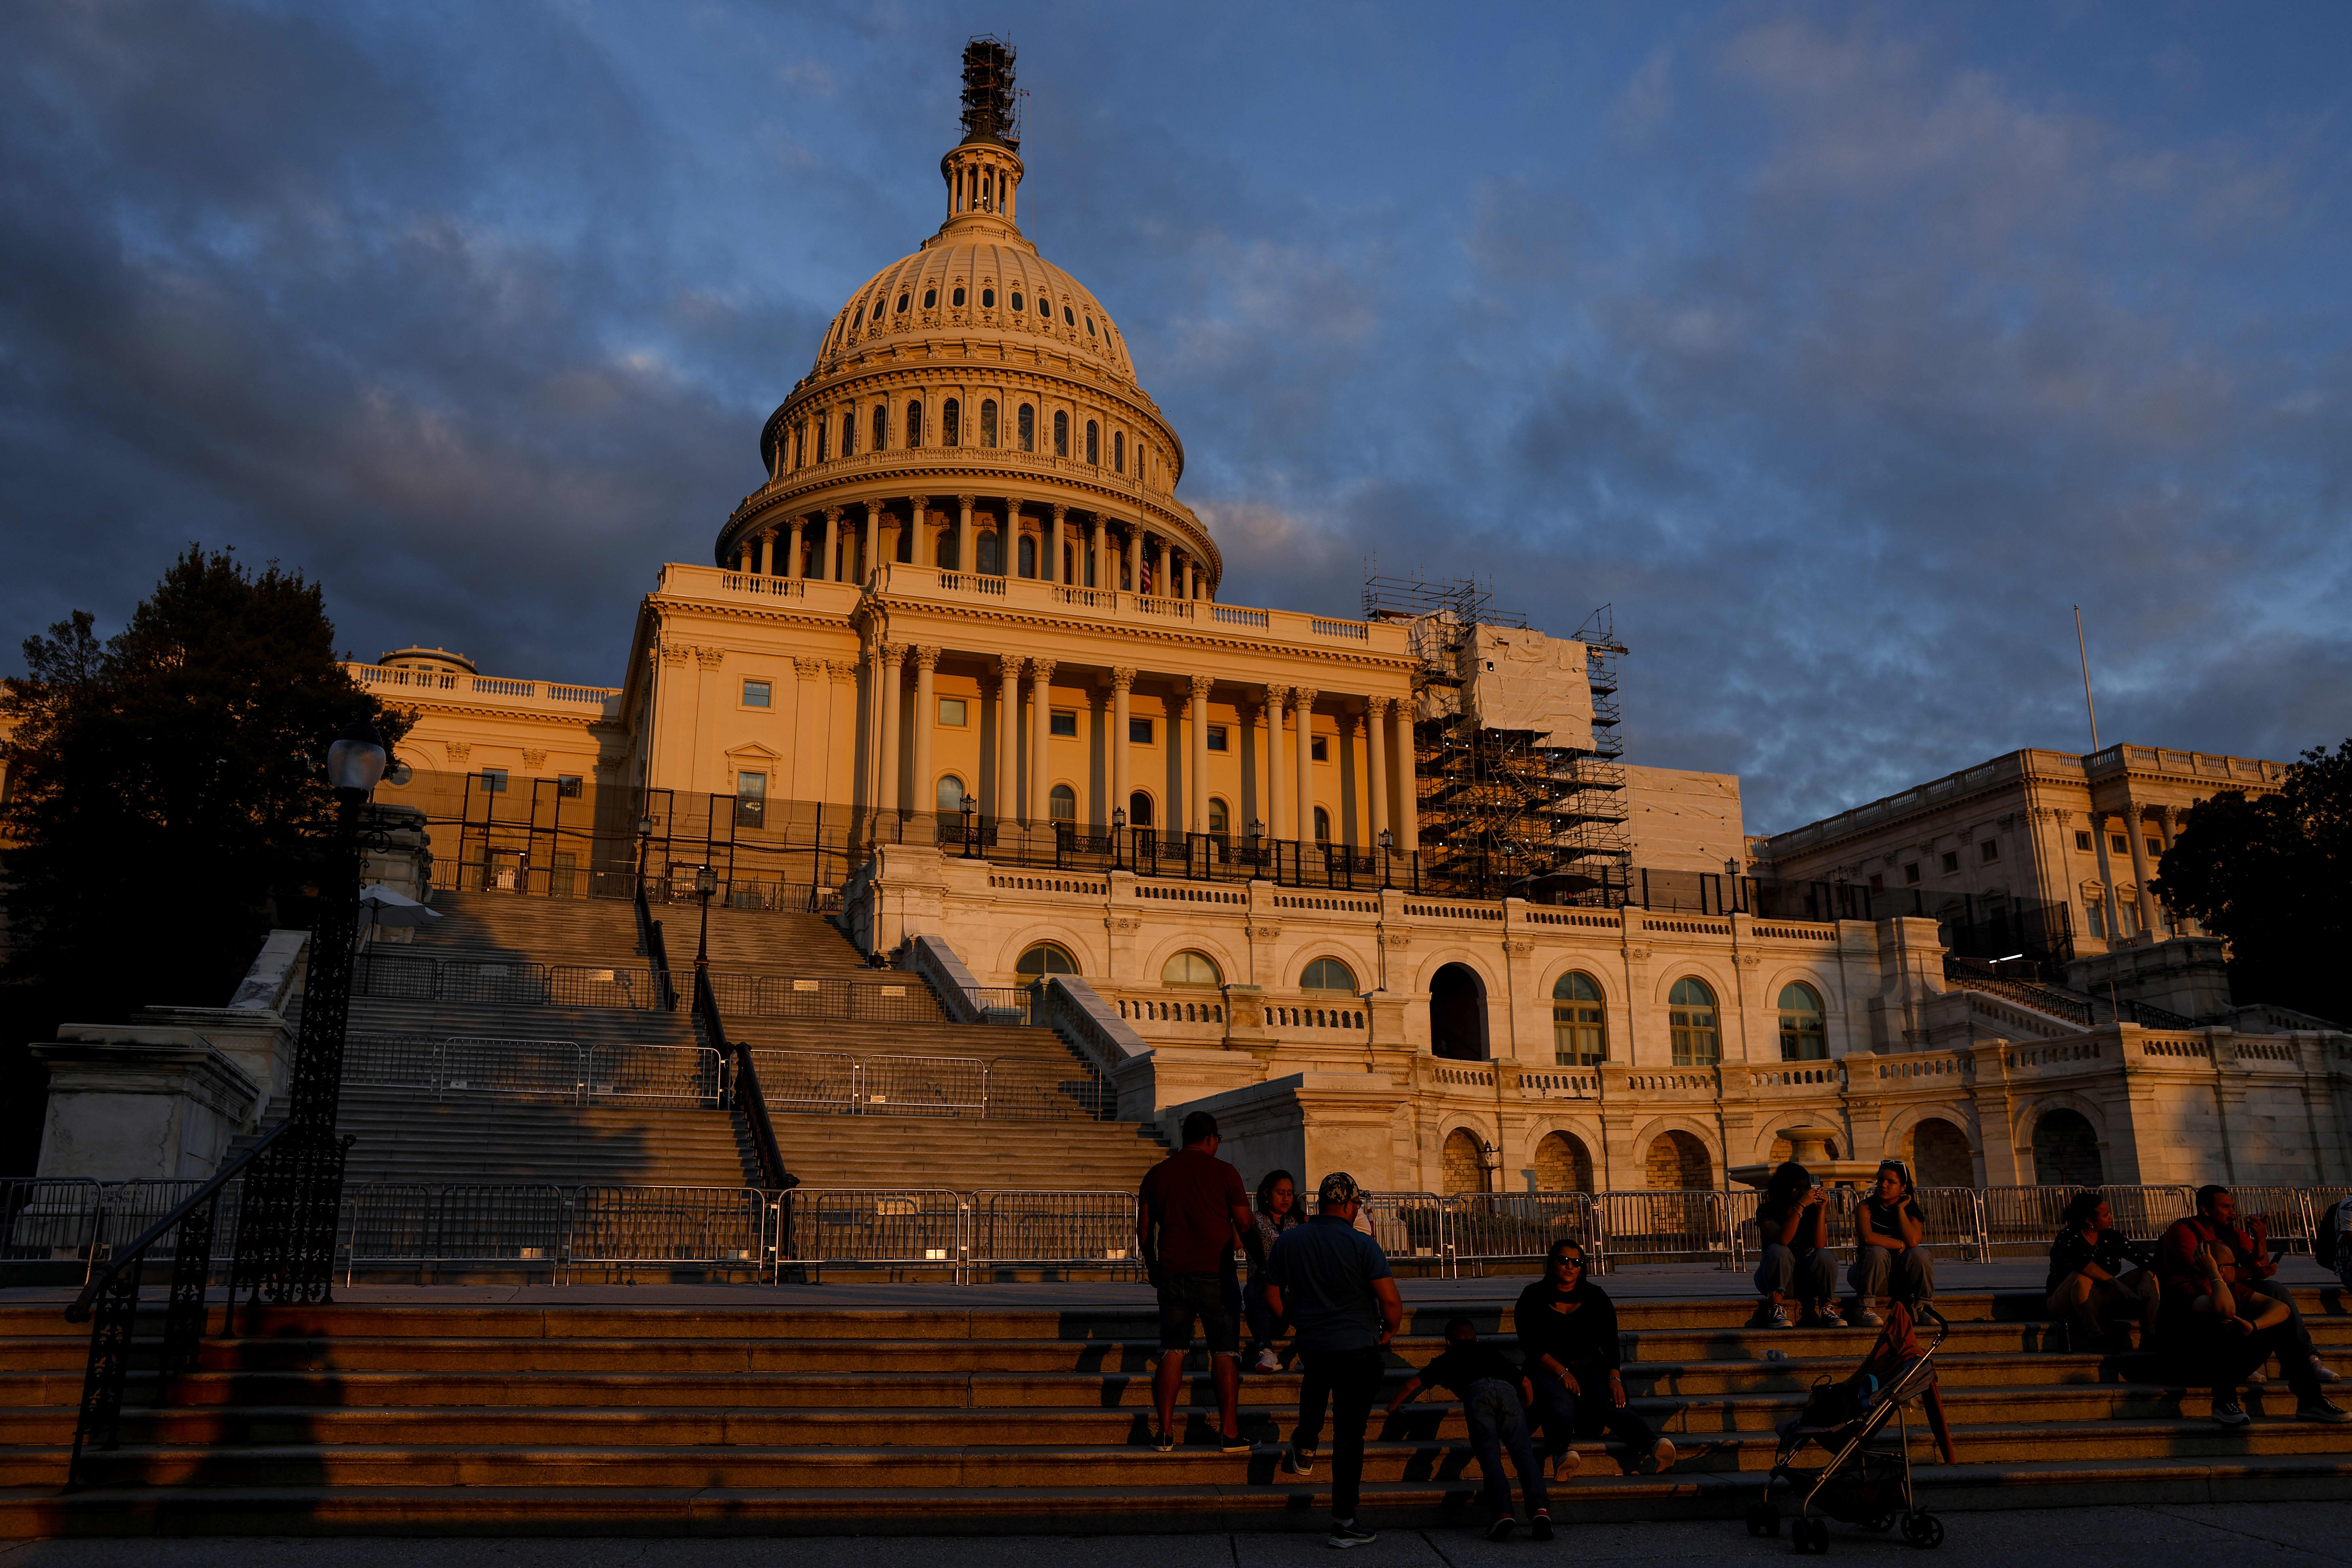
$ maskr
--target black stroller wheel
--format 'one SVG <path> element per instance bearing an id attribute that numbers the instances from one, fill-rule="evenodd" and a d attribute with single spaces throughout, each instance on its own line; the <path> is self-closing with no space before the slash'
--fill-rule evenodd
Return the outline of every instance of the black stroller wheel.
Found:
<path id="1" fill-rule="evenodd" d="M 1945 1528 L 1940 1519 L 1923 1510 L 1916 1510 L 1903 1517 L 1903 1533 L 1905 1540 L 1914 1546 L 1922 1549 L 1932 1549 L 1940 1545 L 1945 1537 Z"/>

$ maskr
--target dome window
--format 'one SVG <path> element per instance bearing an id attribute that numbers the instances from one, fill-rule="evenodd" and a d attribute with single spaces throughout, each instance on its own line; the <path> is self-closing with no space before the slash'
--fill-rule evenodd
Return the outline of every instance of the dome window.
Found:
<path id="1" fill-rule="evenodd" d="M 981 445 L 984 447 L 992 448 L 998 446 L 998 405 L 994 399 L 983 399 L 981 405 Z"/>
<path id="2" fill-rule="evenodd" d="M 923 297 L 922 307 L 926 311 L 936 308 L 937 295 L 936 288 L 930 288 L 926 289 Z"/>
<path id="3" fill-rule="evenodd" d="M 1115 472 L 1124 474 L 1124 437 L 1122 432 L 1114 432 L 1112 438 L 1113 465 Z"/>
<path id="4" fill-rule="evenodd" d="M 864 311 L 863 305 L 854 313 L 850 328 L 851 331 L 855 332 L 862 321 Z"/>
<path id="5" fill-rule="evenodd" d="M 963 287 L 959 286 L 953 289 L 951 296 L 951 307 L 961 310 L 965 303 L 966 291 Z"/>
<path id="6" fill-rule="evenodd" d="M 888 418 L 887 405 L 877 405 L 872 412 L 872 450 L 879 452 L 886 449 L 887 445 Z"/>
<path id="7" fill-rule="evenodd" d="M 1090 337 L 1096 335 L 1096 326 L 1089 315 L 1086 321 L 1086 330 Z"/>
<path id="8" fill-rule="evenodd" d="M 902 292 L 898 297 L 895 306 L 894 314 L 904 314 L 909 307 L 910 298 L 908 294 Z"/>
<path id="9" fill-rule="evenodd" d="M 961 443 L 960 399 L 950 398 L 945 401 L 942 410 L 941 431 L 942 445 L 952 447 Z"/>
<path id="10" fill-rule="evenodd" d="M 1016 312 L 1024 310 L 1024 296 L 1018 291 L 1013 291 L 1010 296 L 1011 309 Z"/>
<path id="11" fill-rule="evenodd" d="M 1072 309 L 1066 305 L 1063 309 L 1063 315 L 1066 325 L 1075 327 L 1076 323 Z"/>
<path id="12" fill-rule="evenodd" d="M 1066 458 L 1069 455 L 1069 421 L 1066 412 L 1057 410 L 1054 416 L 1055 455 Z"/>
<path id="13" fill-rule="evenodd" d="M 1018 442 L 1020 449 L 1024 451 L 1035 451 L 1035 419 L 1034 406 L 1024 403 L 1019 406 L 1017 416 Z"/>
<path id="14" fill-rule="evenodd" d="M 906 444 L 909 449 L 922 446 L 924 423 L 923 405 L 919 402 L 909 402 L 907 406 L 905 422 Z"/>
<path id="15" fill-rule="evenodd" d="M 1099 466 L 1100 456 L 1098 423 L 1093 420 L 1087 420 L 1086 429 L 1086 459 L 1089 465 Z"/>
<path id="16" fill-rule="evenodd" d="M 993 309 L 995 305 L 995 292 L 992 288 L 984 288 L 982 292 L 981 304 L 983 309 Z"/>

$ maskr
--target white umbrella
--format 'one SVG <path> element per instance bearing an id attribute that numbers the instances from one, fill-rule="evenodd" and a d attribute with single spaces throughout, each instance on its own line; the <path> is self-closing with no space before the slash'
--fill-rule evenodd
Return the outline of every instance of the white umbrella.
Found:
<path id="1" fill-rule="evenodd" d="M 360 895 L 363 910 L 375 925 L 387 928 L 414 927 L 440 920 L 440 913 L 415 900 L 380 884 L 364 887 Z"/>

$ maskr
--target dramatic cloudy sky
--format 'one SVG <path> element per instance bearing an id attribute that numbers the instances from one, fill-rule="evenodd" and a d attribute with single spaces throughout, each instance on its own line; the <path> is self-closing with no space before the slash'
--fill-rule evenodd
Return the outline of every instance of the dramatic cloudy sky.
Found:
<path id="1" fill-rule="evenodd" d="M 1608 601 L 1628 644 L 1627 728 L 1635 760 L 1743 773 L 1751 830 L 1774 830 L 2021 744 L 2084 749 L 2071 605 L 2084 605 L 2104 738 L 2283 757 L 2352 732 L 2352 9 L 2337 5 L 1393 6 L 646 3 L 299 5 L 51 1 L 0 7 L 0 627 L 7 646 L 79 606 L 112 627 L 186 541 L 284 561 L 324 580 L 344 641 L 362 657 L 412 639 L 467 650 L 491 673 L 615 682 L 635 605 L 664 559 L 705 560 L 728 508 L 758 481 L 758 423 L 809 364 L 819 327 L 856 285 L 936 226 L 960 45 L 974 30 L 1013 36 L 1028 99 L 1026 231 L 1106 301 L 1190 448 L 1183 494 L 1218 531 L 1232 601 L 1351 612 L 1366 565 L 1492 579 L 1496 601 L 1564 633 Z"/>

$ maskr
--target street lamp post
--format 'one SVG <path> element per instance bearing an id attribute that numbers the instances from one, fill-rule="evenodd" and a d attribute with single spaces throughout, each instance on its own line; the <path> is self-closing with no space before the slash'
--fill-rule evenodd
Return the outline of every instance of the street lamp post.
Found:
<path id="1" fill-rule="evenodd" d="M 1395 846 L 1395 837 L 1392 830 L 1383 829 L 1377 837 L 1382 858 L 1382 887 L 1384 890 L 1391 888 L 1391 858 Z"/>
<path id="2" fill-rule="evenodd" d="M 1114 849 L 1114 870 L 1123 869 L 1123 843 L 1128 819 L 1126 810 L 1121 807 L 1115 807 L 1111 815 Z"/>
<path id="3" fill-rule="evenodd" d="M 971 796 L 967 794 L 961 797 L 961 809 L 962 823 L 963 858 L 971 858 L 975 857 L 974 846 L 976 808 Z"/>
<path id="4" fill-rule="evenodd" d="M 359 811 L 386 771 L 387 752 L 372 721 L 360 719 L 345 729 L 329 746 L 326 771 L 337 798 L 337 816 L 311 946 L 290 1085 L 286 1131 L 250 1166 L 237 1232 L 235 1279 L 253 1282 L 256 1300 L 265 1295 L 273 1302 L 329 1302 L 348 1141 L 335 1135 L 358 925 L 364 849 L 389 847 L 389 835 L 359 826 Z"/>
<path id="5" fill-rule="evenodd" d="M 711 899 L 718 888 L 718 877 L 714 868 L 707 864 L 697 868 L 695 887 L 700 901 L 700 928 L 696 963 L 698 971 L 708 970 L 708 915 Z"/>

